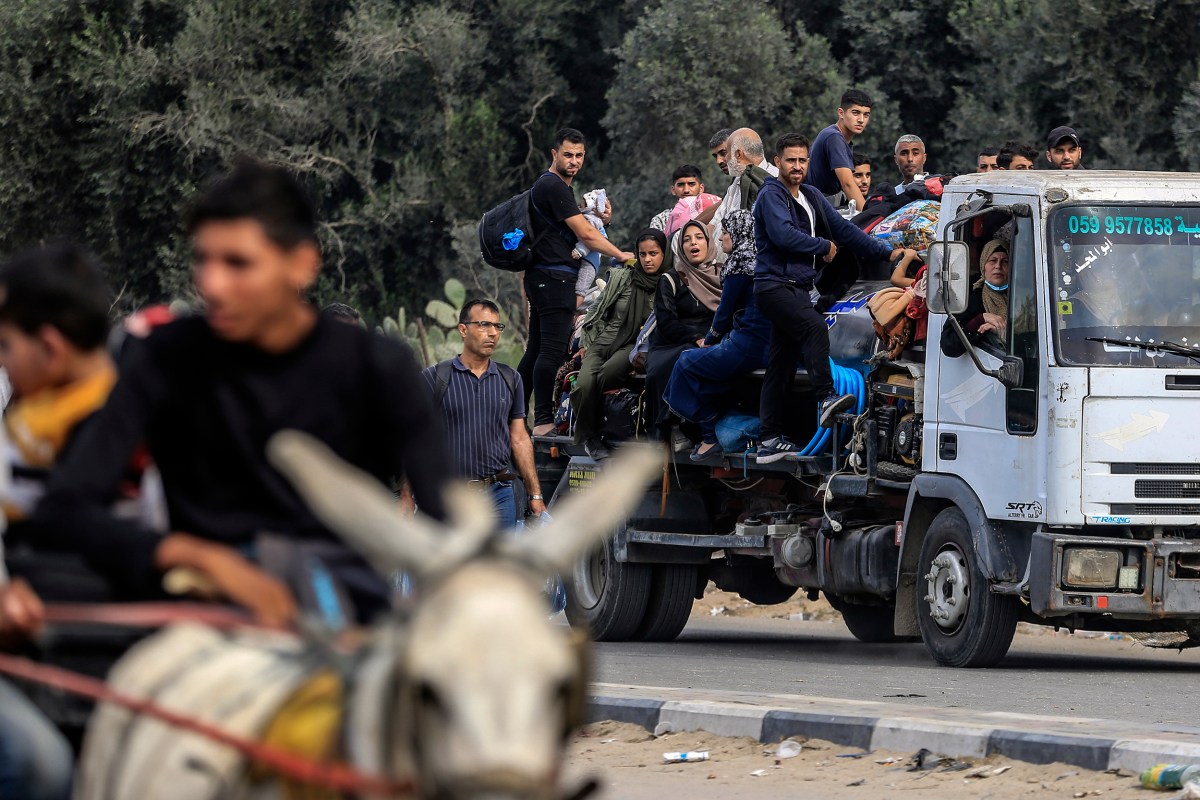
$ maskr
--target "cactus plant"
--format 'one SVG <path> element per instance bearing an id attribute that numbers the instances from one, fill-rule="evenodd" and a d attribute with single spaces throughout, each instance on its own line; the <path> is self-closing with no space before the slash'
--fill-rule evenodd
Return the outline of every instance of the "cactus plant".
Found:
<path id="1" fill-rule="evenodd" d="M 448 279 L 443 286 L 444 299 L 436 298 L 429 301 L 424 308 L 424 313 L 410 322 L 406 308 L 401 307 L 395 317 L 385 317 L 378 329 L 381 333 L 406 341 L 425 367 L 453 357 L 461 352 L 461 338 L 457 330 L 458 312 L 466 299 L 466 289 L 463 283 L 455 279 Z M 510 334 L 505 334 L 494 355 L 495 360 L 515 367 L 522 355 L 522 345 Z M 502 311 L 502 320 L 507 321 L 509 317 Z"/>

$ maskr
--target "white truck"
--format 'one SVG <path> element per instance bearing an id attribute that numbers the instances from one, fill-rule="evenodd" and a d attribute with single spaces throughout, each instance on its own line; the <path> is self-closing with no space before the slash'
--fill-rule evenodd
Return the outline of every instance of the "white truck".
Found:
<path id="1" fill-rule="evenodd" d="M 669 639 L 677 635 L 708 579 L 757 603 L 780 603 L 799 588 L 826 595 L 858 638 L 873 642 L 919 637 L 938 664 L 988 667 L 1006 654 L 1019 620 L 1074 629 L 1130 632 L 1163 647 L 1200 643 L 1200 177 L 1183 174 L 1089 171 L 1011 171 L 958 177 L 944 189 L 938 242 L 930 249 L 928 338 L 896 359 L 885 358 L 872 332 L 863 301 L 885 284 L 886 274 L 865 274 L 829 315 L 834 360 L 862 375 L 859 409 L 847 414 L 824 451 L 767 466 L 756 464 L 752 453 L 727 455 L 718 467 L 676 460 L 611 543 L 580 565 L 568 583 L 568 618 L 602 639 Z M 954 315 L 964 311 L 984 244 L 997 236 L 1011 243 L 1006 336 L 972 346 Z M 542 476 L 563 493 L 586 485 L 599 467 L 559 437 L 538 440 Z M 796 381 L 797 438 L 813 433 L 813 401 L 801 372 Z M 742 398 L 747 412 L 756 414 L 756 390 Z M 957 344 L 954 358 L 943 347 L 943 335 Z"/>

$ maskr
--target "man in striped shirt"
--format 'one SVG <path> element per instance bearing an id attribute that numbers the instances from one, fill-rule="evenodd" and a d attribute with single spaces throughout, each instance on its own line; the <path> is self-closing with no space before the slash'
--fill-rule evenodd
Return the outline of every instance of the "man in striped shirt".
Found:
<path id="1" fill-rule="evenodd" d="M 505 530 L 516 525 L 518 517 L 512 481 L 518 477 L 525 483 L 531 514 L 539 515 L 546 510 L 534 462 L 533 446 L 526 425 L 525 394 L 520 376 L 513 368 L 491 360 L 505 325 L 500 321 L 499 307 L 491 300 L 473 299 L 466 302 L 460 312 L 458 330 L 463 340 L 463 350 L 459 356 L 425 369 L 422 373 L 442 414 L 457 472 L 463 478 L 490 493 L 497 511 L 499 526 Z M 510 470 L 514 464 L 520 476 Z"/>

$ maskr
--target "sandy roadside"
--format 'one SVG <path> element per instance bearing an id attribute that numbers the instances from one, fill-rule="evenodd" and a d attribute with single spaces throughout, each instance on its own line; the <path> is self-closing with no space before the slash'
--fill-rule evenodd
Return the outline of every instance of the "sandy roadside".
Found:
<path id="1" fill-rule="evenodd" d="M 691 613 L 692 617 L 722 617 L 797 620 L 832 623 L 841 626 L 841 615 L 828 604 L 823 595 L 816 600 L 808 600 L 804 592 L 800 591 L 785 603 L 768 606 L 759 606 L 745 600 L 735 593 L 720 590 L 710 581 L 703 597 L 695 601 Z M 1079 631 L 1073 634 L 1065 630 L 1056 631 L 1049 627 L 1024 623 L 1018 623 L 1018 635 L 1049 636 L 1073 636 L 1079 638 L 1121 641 L 1127 639 L 1123 635 L 1084 631 Z"/>
<path id="2" fill-rule="evenodd" d="M 671 733 L 657 739 L 641 728 L 627 723 L 602 722 L 588 726 L 573 740 L 569 757 L 567 786 L 594 774 L 604 787 L 600 797 L 623 800 L 711 800 L 807 798 L 870 800 L 897 797 L 948 799 L 955 798 L 1102 798 L 1106 800 L 1149 800 L 1172 797 L 1172 793 L 1149 792 L 1140 788 L 1136 776 L 1126 770 L 1116 774 L 1093 772 L 1063 764 L 1032 765 L 996 757 L 980 760 L 968 759 L 935 769 L 907 772 L 912 753 L 877 751 L 864 755 L 852 748 L 815 740 L 803 740 L 800 755 L 782 760 L 775 756 L 776 745 L 763 745 L 750 738 L 726 738 L 702 732 Z M 684 764 L 663 764 L 664 752 L 709 751 L 710 761 Z"/>

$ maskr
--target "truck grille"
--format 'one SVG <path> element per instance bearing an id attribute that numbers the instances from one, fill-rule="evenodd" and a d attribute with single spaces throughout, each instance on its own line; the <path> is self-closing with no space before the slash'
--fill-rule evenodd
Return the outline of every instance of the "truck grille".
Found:
<path id="1" fill-rule="evenodd" d="M 1188 481 L 1154 480 L 1140 479 L 1134 481 L 1134 497 L 1141 499 L 1183 499 L 1200 498 L 1200 480 Z"/>
<path id="2" fill-rule="evenodd" d="M 1120 462 L 1110 464 L 1111 475 L 1200 475 L 1200 463 L 1141 463 Z"/>
<path id="3" fill-rule="evenodd" d="M 1110 513 L 1114 515 L 1161 515 L 1184 516 L 1200 516 L 1200 504 L 1163 504 L 1141 503 L 1112 503 L 1110 507 Z"/>

